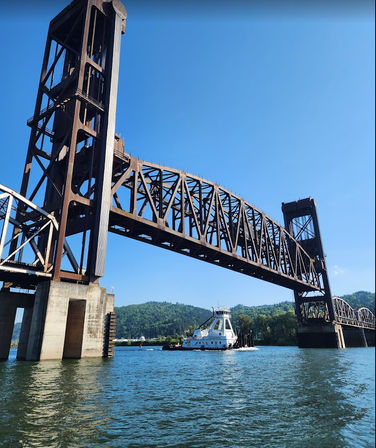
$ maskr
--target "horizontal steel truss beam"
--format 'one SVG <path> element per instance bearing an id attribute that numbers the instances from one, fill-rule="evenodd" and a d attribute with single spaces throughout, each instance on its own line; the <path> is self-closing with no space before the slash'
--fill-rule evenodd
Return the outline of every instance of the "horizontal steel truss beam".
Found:
<path id="1" fill-rule="evenodd" d="M 315 270 L 314 262 L 291 235 L 280 225 L 250 204 L 216 184 L 181 171 L 138 160 L 127 154 L 115 154 L 112 189 L 113 205 L 111 209 L 109 231 L 136 239 L 221 266 L 248 275 L 295 290 L 308 291 L 320 291 L 320 280 Z"/>

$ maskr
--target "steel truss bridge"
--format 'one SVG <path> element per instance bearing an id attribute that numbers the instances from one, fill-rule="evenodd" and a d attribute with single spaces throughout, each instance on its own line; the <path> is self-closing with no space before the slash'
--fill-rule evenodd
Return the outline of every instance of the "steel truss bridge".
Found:
<path id="1" fill-rule="evenodd" d="M 309 198 L 283 205 L 284 227 L 245 200 L 216 184 L 179 170 L 139 160 L 124 152 L 124 143 L 115 133 L 115 123 L 121 36 L 125 32 L 126 10 L 119 0 L 75 0 L 50 22 L 34 112 L 27 123 L 31 129 L 20 194 L 0 185 L 0 278 L 4 283 L 3 288 L 20 288 L 35 289 L 39 283 L 47 279 L 84 284 L 98 281 L 104 274 L 108 231 L 132 238 L 294 290 L 297 319 L 303 325 L 312 322 L 333 323 L 369 329 L 375 329 L 375 317 L 369 309 L 354 310 L 340 298 L 332 299 L 314 199 Z"/>
<path id="2" fill-rule="evenodd" d="M 115 150 L 112 183 L 112 204 L 108 231 L 135 239 L 289 288 L 300 291 L 307 295 L 312 291 L 318 293 L 322 290 L 320 274 L 315 270 L 315 263 L 295 238 L 280 225 L 255 207 L 218 185 L 181 171 L 142 161 Z M 0 279 L 12 279 L 16 282 L 23 278 L 19 286 L 30 287 L 47 278 L 52 278 L 53 265 L 48 262 L 51 251 L 52 234 L 59 229 L 55 217 L 7 187 L 0 185 Z M 375 329 L 375 315 L 367 308 L 353 309 L 344 299 L 333 297 L 335 323 L 368 329 Z M 304 321 L 331 322 L 328 308 L 322 306 L 319 296 L 305 304 Z M 85 279 L 85 275 L 80 268 L 67 241 L 64 255 L 69 261 L 75 273 Z M 67 232 L 68 236 L 86 226 L 87 218 L 73 221 Z M 37 244 L 47 235 L 48 243 L 43 254 Z M 8 254 L 7 249 L 16 241 L 16 249 Z M 299 236 L 306 230 L 300 226 Z M 89 204 L 86 216 L 91 215 Z M 27 253 L 30 261 L 24 261 Z"/>

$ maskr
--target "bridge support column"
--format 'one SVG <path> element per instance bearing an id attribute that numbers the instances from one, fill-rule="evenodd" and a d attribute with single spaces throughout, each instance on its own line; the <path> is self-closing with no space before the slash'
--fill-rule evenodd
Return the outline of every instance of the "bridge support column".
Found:
<path id="1" fill-rule="evenodd" d="M 16 313 L 17 308 L 9 296 L 9 294 L 4 294 L 3 291 L 0 295 L 0 360 L 8 359 L 15 319 Z"/>
<path id="2" fill-rule="evenodd" d="M 34 299 L 33 295 L 31 294 L 12 292 L 8 290 L 4 290 L 0 292 L 0 360 L 4 360 L 8 359 L 16 314 L 17 308 L 28 308 L 32 307 Z M 22 333 L 24 326 L 22 324 L 21 337 L 22 339 Z"/>
<path id="3" fill-rule="evenodd" d="M 349 326 L 343 326 L 343 331 L 345 342 L 347 347 L 368 347 L 367 340 L 365 334 L 364 328 L 355 327 Z"/>
<path id="4" fill-rule="evenodd" d="M 368 329 L 364 329 L 365 336 L 366 338 L 368 348 L 369 347 L 375 347 L 375 330 Z"/>
<path id="5" fill-rule="evenodd" d="M 323 325 L 299 325 L 297 333 L 298 339 L 298 346 L 301 348 L 346 348 L 344 335 L 342 330 L 342 326 L 338 324 L 325 324 Z"/>
<path id="6" fill-rule="evenodd" d="M 50 281 L 39 284 L 35 296 L 35 302 L 30 325 L 30 331 L 25 360 L 41 360 L 71 358 L 98 357 L 102 356 L 108 352 L 108 341 L 105 337 L 105 320 L 108 313 L 113 312 L 114 304 L 114 295 L 107 293 L 105 289 L 96 284 L 83 285 L 61 282 Z"/>

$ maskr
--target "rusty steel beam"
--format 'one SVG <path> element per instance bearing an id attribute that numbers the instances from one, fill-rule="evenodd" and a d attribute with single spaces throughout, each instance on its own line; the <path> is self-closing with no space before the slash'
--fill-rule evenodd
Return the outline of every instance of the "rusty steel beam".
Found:
<path id="1" fill-rule="evenodd" d="M 319 279 L 315 270 L 314 261 L 284 228 L 262 212 L 238 196 L 216 184 L 181 171 L 138 160 L 125 153 L 115 152 L 114 157 L 112 185 L 112 204 L 109 231 L 136 239 L 276 284 L 301 291 L 318 291 L 320 287 Z"/>

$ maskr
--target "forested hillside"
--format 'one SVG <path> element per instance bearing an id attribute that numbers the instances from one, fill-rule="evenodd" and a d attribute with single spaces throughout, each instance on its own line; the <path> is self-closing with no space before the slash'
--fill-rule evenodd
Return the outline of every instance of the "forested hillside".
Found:
<path id="1" fill-rule="evenodd" d="M 238 305 L 232 308 L 231 309 L 232 320 L 237 321 L 239 314 L 248 314 L 253 320 L 256 316 L 261 315 L 269 316 L 283 313 L 289 311 L 294 311 L 294 303 L 289 301 L 285 301 L 280 303 L 271 305 L 252 306 Z"/>
<path id="2" fill-rule="evenodd" d="M 116 307 L 117 319 L 117 338 L 137 338 L 141 336 L 152 338 L 163 336 L 184 335 L 187 330 L 192 330 L 207 319 L 212 313 L 208 310 L 178 303 L 174 304 L 165 302 L 148 302 L 144 304 Z M 291 345 L 296 343 L 296 321 L 293 302 L 287 301 L 271 305 L 253 306 L 237 305 L 231 309 L 233 327 L 239 327 L 239 317 L 245 315 L 251 318 L 250 324 L 259 343 L 285 345 Z M 342 296 L 354 308 L 365 306 L 374 311 L 375 307 L 375 293 L 360 291 L 353 294 Z"/>
<path id="3" fill-rule="evenodd" d="M 375 312 L 375 293 L 368 292 L 364 291 L 359 291 L 352 294 L 341 296 L 344 300 L 345 300 L 354 308 L 366 307 L 370 309 L 374 314 Z"/>
<path id="4" fill-rule="evenodd" d="M 117 314 L 117 330 L 116 332 L 117 338 L 136 338 L 143 336 L 146 338 L 153 338 L 161 336 L 171 336 L 177 334 L 182 335 L 190 327 L 196 327 L 210 317 L 211 313 L 209 310 L 188 305 L 167 303 L 168 302 L 148 302 L 143 304 L 118 307 L 114 308 Z"/>

